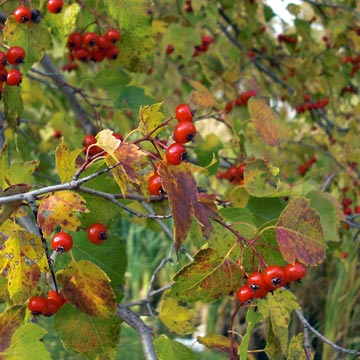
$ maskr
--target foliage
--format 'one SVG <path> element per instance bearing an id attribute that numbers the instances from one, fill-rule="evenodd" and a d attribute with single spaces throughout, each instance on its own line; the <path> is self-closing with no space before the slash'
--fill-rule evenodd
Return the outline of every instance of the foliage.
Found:
<path id="1" fill-rule="evenodd" d="M 67 1 L 58 15 L 46 10 L 46 1 L 35 0 L 23 3 L 41 12 L 41 21 L 18 22 L 13 15 L 17 5 L 7 0 L 0 4 L 1 35 L 4 55 L 10 46 L 22 46 L 27 56 L 16 65 L 24 77 L 19 87 L 6 83 L 6 71 L 14 66 L 1 63 L 0 150 L 0 358 L 56 358 L 115 359 L 122 355 L 136 359 L 255 358 L 265 353 L 269 359 L 336 359 L 340 355 L 349 360 L 359 356 L 359 269 L 358 260 L 360 225 L 359 158 L 360 103 L 357 95 L 360 78 L 360 5 L 351 0 L 325 2 L 305 0 L 299 5 L 289 4 L 287 10 L 294 18 L 293 24 L 278 19 L 276 5 L 261 0 L 227 1 L 149 1 L 141 0 Z M 236 295 L 248 275 L 272 265 L 282 266 L 299 262 L 307 266 L 307 275 L 301 284 L 288 284 L 248 303 L 240 303 Z M 169 163 L 166 150 L 174 141 L 172 135 L 179 118 L 175 108 L 181 103 L 190 104 L 197 137 L 184 144 L 187 154 L 179 156 L 179 166 Z M 67 299 L 50 319 L 30 312 L 26 305 L 32 296 L 46 296 L 50 290 L 57 290 Z M 104 37 L 110 28 L 120 32 L 120 40 L 80 48 L 89 54 L 79 58 L 69 41 L 70 34 L 94 32 Z M 73 247 L 69 252 L 49 251 L 52 236 L 61 230 L 73 236 Z M 109 231 L 95 244 L 87 240 L 87 228 L 94 223 L 102 223 Z M 156 174 L 161 182 L 158 195 L 149 190 L 148 180 Z M 128 325 L 137 331 L 144 353 L 135 350 L 139 345 Z M 312 341 L 310 331 L 322 341 Z M 86 134 L 92 142 L 82 143 Z"/>

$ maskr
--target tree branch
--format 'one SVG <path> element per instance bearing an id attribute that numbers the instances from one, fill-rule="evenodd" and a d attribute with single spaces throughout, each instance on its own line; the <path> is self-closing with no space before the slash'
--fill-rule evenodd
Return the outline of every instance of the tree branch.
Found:
<path id="1" fill-rule="evenodd" d="M 142 319 L 128 308 L 118 307 L 117 316 L 136 330 L 139 336 L 141 342 L 144 355 L 146 360 L 157 360 L 157 356 L 155 350 L 153 342 L 152 332 L 150 328 L 142 321 Z"/>

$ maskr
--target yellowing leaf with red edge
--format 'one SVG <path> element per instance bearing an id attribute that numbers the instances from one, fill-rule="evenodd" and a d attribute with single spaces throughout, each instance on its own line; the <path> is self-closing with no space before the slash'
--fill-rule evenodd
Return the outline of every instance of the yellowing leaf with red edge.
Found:
<path id="1" fill-rule="evenodd" d="M 10 297 L 13 303 L 22 303 L 28 299 L 33 294 L 37 287 L 41 276 L 42 271 L 47 270 L 48 266 L 41 240 L 38 236 L 27 232 L 18 231 L 14 231 L 5 242 L 1 248 L 0 255 L 0 273 L 4 274 L 8 281 L 8 289 Z"/>
<path id="2" fill-rule="evenodd" d="M 148 165 L 147 154 L 134 144 L 130 144 L 125 142 L 121 142 L 119 147 L 115 151 L 112 157 L 107 156 L 105 159 L 108 166 L 111 166 L 119 163 L 120 164 L 113 169 L 112 168 L 112 172 L 116 181 L 120 187 L 123 195 L 125 196 L 127 191 L 128 186 L 132 187 L 136 191 L 141 192 L 141 186 L 140 186 L 143 181 L 143 177 L 144 175 L 142 171 L 143 168 Z"/>
<path id="3" fill-rule="evenodd" d="M 77 212 L 88 212 L 86 207 L 84 198 L 75 192 L 66 190 L 57 192 L 46 197 L 41 200 L 39 206 L 37 219 L 38 223 L 42 230 L 44 237 L 48 237 L 55 229 L 59 225 L 64 230 L 78 231 L 80 229 L 81 225 L 79 218 L 74 214 Z"/>
<path id="4" fill-rule="evenodd" d="M 272 146 L 278 146 L 289 138 L 289 131 L 279 120 L 275 115 L 273 111 L 270 107 L 268 103 L 268 99 L 260 97 L 251 97 L 248 102 L 248 109 L 255 128 L 260 138 L 268 144 Z"/>
<path id="5" fill-rule="evenodd" d="M 238 265 L 227 257 L 221 256 L 212 248 L 198 250 L 194 257 L 194 261 L 181 269 L 174 277 L 175 282 L 167 295 L 181 301 L 190 302 L 201 301 L 205 303 L 211 302 L 235 292 L 239 288 L 243 281 L 243 275 Z"/>
<path id="6" fill-rule="evenodd" d="M 179 250 L 182 244 L 185 240 L 190 228 L 193 217 L 194 215 L 199 222 L 202 231 L 205 236 L 209 235 L 212 229 L 210 218 L 219 217 L 215 203 L 216 196 L 198 193 L 197 185 L 191 171 L 191 166 L 185 163 L 175 166 L 169 164 L 165 162 L 161 162 L 158 170 L 160 175 L 164 191 L 167 193 L 174 223 L 174 239 L 176 250 Z"/>
<path id="7" fill-rule="evenodd" d="M 140 109 L 140 123 L 139 128 L 145 136 L 146 135 L 152 135 L 154 138 L 157 132 L 158 131 L 154 131 L 164 120 L 164 114 L 159 111 L 163 103 L 158 103 L 148 106 L 141 106 Z"/>
<path id="8" fill-rule="evenodd" d="M 95 136 L 97 141 L 96 145 L 102 149 L 110 156 L 116 160 L 115 152 L 116 150 L 119 146 L 121 142 L 121 140 L 114 137 L 113 135 L 113 131 L 109 130 L 110 129 L 106 129 L 101 131 Z"/>
<path id="9" fill-rule="evenodd" d="M 233 349 L 229 337 L 226 337 L 222 335 L 216 334 L 207 334 L 204 336 L 197 336 L 197 339 L 199 343 L 204 345 L 208 348 L 210 349 L 214 349 L 220 351 L 229 355 L 232 354 L 237 354 L 238 345 L 235 341 L 233 344 L 234 348 Z"/>
<path id="10" fill-rule="evenodd" d="M 276 225 L 276 238 L 283 258 L 289 263 L 294 263 L 298 261 L 306 265 L 314 265 L 319 263 L 324 260 L 325 256 L 326 245 L 324 239 L 324 233 L 319 213 L 315 209 L 310 207 L 310 201 L 304 198 L 295 198 L 289 202 L 281 214 Z"/>
<path id="11" fill-rule="evenodd" d="M 96 264 L 86 260 L 81 260 L 77 262 L 72 261 L 67 268 L 56 273 L 56 279 L 62 286 L 63 293 L 66 299 L 72 304 L 88 315 L 107 318 L 115 315 L 117 308 L 114 292 L 110 285 L 110 280 L 105 272 L 99 268 Z"/>
<path id="12" fill-rule="evenodd" d="M 62 137 L 61 143 L 57 147 L 55 153 L 56 168 L 62 183 L 64 183 L 71 180 L 74 175 L 76 171 L 76 160 L 83 150 L 81 149 L 75 150 L 70 152 L 66 143 Z"/>
<path id="13" fill-rule="evenodd" d="M 191 99 L 194 104 L 198 107 L 202 108 L 211 107 L 216 107 L 218 106 L 217 102 L 214 97 L 210 92 L 207 87 L 206 87 L 199 82 L 191 80 L 189 80 L 189 83 L 194 89 L 193 93 L 192 91 Z"/>
<path id="14" fill-rule="evenodd" d="M 23 201 L 16 201 L 16 202 L 1 204 L 0 207 L 0 225 L 4 223 L 21 205 Z M 30 190 L 31 186 L 26 184 L 16 184 L 6 189 L 2 192 L 0 192 L 0 198 L 2 197 L 20 194 L 26 192 Z"/>
<path id="15" fill-rule="evenodd" d="M 9 347 L 11 343 L 12 337 L 15 332 L 23 323 L 25 315 L 25 310 L 24 306 L 14 306 L 8 308 L 0 314 L 0 353 L 5 352 Z"/>

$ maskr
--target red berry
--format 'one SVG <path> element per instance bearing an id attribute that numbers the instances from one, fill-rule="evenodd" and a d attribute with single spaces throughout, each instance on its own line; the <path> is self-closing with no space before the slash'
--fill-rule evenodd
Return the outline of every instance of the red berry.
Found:
<path id="1" fill-rule="evenodd" d="M 85 47 L 82 47 L 75 49 L 74 55 L 76 60 L 80 61 L 84 63 L 86 63 L 90 61 L 91 55 L 88 49 L 84 48 Z"/>
<path id="2" fill-rule="evenodd" d="M 354 212 L 355 214 L 359 214 L 360 212 L 360 205 L 356 205 L 354 208 Z"/>
<path id="3" fill-rule="evenodd" d="M 207 46 L 211 44 L 213 42 L 213 38 L 210 36 L 202 36 L 201 40 L 202 44 Z"/>
<path id="4" fill-rule="evenodd" d="M 343 213 L 346 215 L 351 215 L 352 213 L 352 209 L 348 206 L 343 208 Z"/>
<path id="5" fill-rule="evenodd" d="M 23 63 L 25 56 L 25 52 L 23 48 L 19 46 L 12 46 L 14 47 L 10 47 L 7 52 L 6 57 L 8 63 L 15 66 L 20 64 Z"/>
<path id="6" fill-rule="evenodd" d="M 31 19 L 31 10 L 24 6 L 20 6 L 15 10 L 14 15 L 15 20 L 19 23 L 24 23 L 22 24 L 29 22 Z"/>
<path id="7" fill-rule="evenodd" d="M 57 301 L 51 298 L 47 298 L 46 300 L 45 298 L 46 304 L 45 308 L 42 314 L 45 316 L 51 316 L 55 314 L 59 309 L 60 307 Z"/>
<path id="8" fill-rule="evenodd" d="M 99 38 L 98 39 L 97 44 L 99 48 L 103 51 L 104 51 L 109 48 L 113 45 L 105 35 L 101 35 L 97 37 Z"/>
<path id="9" fill-rule="evenodd" d="M 105 34 L 105 36 L 110 42 L 114 44 L 120 40 L 120 32 L 116 29 L 109 29 Z"/>
<path id="10" fill-rule="evenodd" d="M 32 314 L 37 315 L 43 314 L 45 310 L 47 305 L 47 301 L 45 298 L 38 296 L 34 296 L 29 299 L 28 308 L 32 313 Z"/>
<path id="11" fill-rule="evenodd" d="M 282 266 L 272 265 L 274 266 L 270 266 L 265 269 L 263 275 L 265 282 L 270 290 L 274 290 L 285 285 L 286 284 L 285 273 L 284 269 Z"/>
<path id="12" fill-rule="evenodd" d="M 20 84 L 22 80 L 22 75 L 20 71 L 16 69 L 10 69 L 7 74 L 6 83 L 11 86 L 16 86 Z"/>
<path id="13" fill-rule="evenodd" d="M 251 273 L 248 277 L 247 281 L 247 285 L 253 290 L 255 299 L 256 298 L 262 298 L 266 296 L 269 290 L 262 274 L 261 273 L 256 271 L 256 272 Z"/>
<path id="14" fill-rule="evenodd" d="M 186 159 L 187 152 L 186 148 L 183 144 L 177 143 L 173 143 L 167 148 L 166 153 L 166 158 L 169 163 L 173 165 L 179 165 L 182 161 Z"/>
<path id="15" fill-rule="evenodd" d="M 237 297 L 240 303 L 246 303 L 250 302 L 254 297 L 255 299 L 255 294 L 254 290 L 247 285 L 243 285 L 245 286 L 240 287 L 237 292 Z"/>
<path id="16" fill-rule="evenodd" d="M 71 235 L 65 232 L 61 231 L 54 235 L 51 241 L 51 244 L 54 251 L 61 252 L 65 252 L 70 251 L 73 245 L 73 239 Z"/>
<path id="17" fill-rule="evenodd" d="M 46 3 L 47 8 L 50 13 L 57 14 L 61 12 L 63 8 L 63 0 L 48 0 L 47 5 Z"/>
<path id="18" fill-rule="evenodd" d="M 166 53 L 167 54 L 169 55 L 174 52 L 174 46 L 170 44 L 167 46 Z"/>
<path id="19" fill-rule="evenodd" d="M 108 237 L 108 229 L 103 224 L 99 223 L 95 223 L 90 226 L 87 230 L 88 240 L 94 244 L 99 245 L 97 244 L 102 244 Z"/>
<path id="20" fill-rule="evenodd" d="M 8 73 L 9 72 L 5 69 L 7 68 L 0 68 L 0 83 L 3 84 L 3 82 L 6 82 Z"/>
<path id="21" fill-rule="evenodd" d="M 93 157 L 103 151 L 100 147 L 96 146 L 90 146 L 96 143 L 97 141 L 94 135 L 90 134 L 86 134 L 83 140 L 83 144 L 85 152 L 88 152 L 91 157 Z M 89 147 L 89 150 L 88 149 Z"/>
<path id="22" fill-rule="evenodd" d="M 353 200 L 350 198 L 344 198 L 341 202 L 342 206 L 345 207 L 346 207 L 352 204 Z"/>
<path id="23" fill-rule="evenodd" d="M 48 294 L 48 299 L 50 299 L 54 300 L 58 303 L 59 307 L 60 307 L 66 303 L 68 301 L 63 297 L 64 296 L 55 290 L 50 290 L 52 291 L 48 291 L 47 296 Z"/>
<path id="24" fill-rule="evenodd" d="M 340 256 L 342 256 L 340 257 L 344 259 L 348 258 L 348 252 L 342 252 Z"/>
<path id="25" fill-rule="evenodd" d="M 74 50 L 80 48 L 82 45 L 82 35 L 78 32 L 74 32 L 70 34 L 67 40 L 67 46 L 70 50 Z"/>
<path id="26" fill-rule="evenodd" d="M 286 281 L 288 282 L 297 281 L 305 277 L 307 271 L 305 266 L 303 264 L 299 263 L 294 263 L 296 264 L 290 264 L 286 265 L 284 269 Z"/>
<path id="27" fill-rule="evenodd" d="M 115 60 L 117 59 L 120 52 L 119 48 L 116 46 L 111 46 L 111 47 L 107 49 L 105 55 L 107 59 L 111 60 Z"/>
<path id="28" fill-rule="evenodd" d="M 122 142 L 124 140 L 123 136 L 119 133 L 114 133 L 111 135 L 117 139 L 121 140 Z"/>
<path id="29" fill-rule="evenodd" d="M 235 165 L 231 165 L 226 171 L 224 175 L 224 178 L 228 179 L 231 182 L 237 179 L 238 171 L 237 172 L 237 167 Z"/>
<path id="30" fill-rule="evenodd" d="M 98 62 L 102 62 L 104 60 L 105 56 L 105 54 L 100 48 L 96 46 L 97 47 L 93 47 L 90 51 L 90 57 L 91 61 Z"/>
<path id="31" fill-rule="evenodd" d="M 174 140 L 178 143 L 186 143 L 190 141 L 195 137 L 196 133 L 196 129 L 195 125 L 191 122 L 185 121 L 186 122 L 181 122 L 176 125 L 174 131 L 173 136 Z"/>
<path id="32" fill-rule="evenodd" d="M 229 113 L 233 110 L 234 104 L 234 100 L 232 100 L 228 102 L 225 107 L 225 113 Z"/>
<path id="33" fill-rule="evenodd" d="M 189 105 L 187 104 L 180 104 L 176 107 L 175 111 L 176 117 L 179 122 L 183 122 L 186 121 L 191 122 L 193 119 L 193 112 Z"/>
<path id="34" fill-rule="evenodd" d="M 92 32 L 86 32 L 82 37 L 82 43 L 84 47 L 89 48 L 96 46 L 98 42 L 98 36 L 96 33 Z"/>
<path id="35" fill-rule="evenodd" d="M 6 54 L 2 51 L 0 51 L 0 67 L 3 67 L 7 65 L 7 63 Z"/>
<path id="36" fill-rule="evenodd" d="M 59 130 L 55 130 L 53 134 L 53 138 L 56 139 L 60 138 L 62 135 L 61 131 Z"/>
<path id="37" fill-rule="evenodd" d="M 160 175 L 156 172 L 149 178 L 148 183 L 148 188 L 151 195 L 160 196 L 163 194 L 163 190 Z"/>

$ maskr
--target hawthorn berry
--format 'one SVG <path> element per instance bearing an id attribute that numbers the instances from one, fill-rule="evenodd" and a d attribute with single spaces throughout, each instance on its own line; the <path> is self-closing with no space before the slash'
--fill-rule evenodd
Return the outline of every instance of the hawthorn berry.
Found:
<path id="1" fill-rule="evenodd" d="M 91 61 L 98 62 L 102 62 L 104 60 L 105 56 L 105 54 L 100 48 L 96 46 L 97 47 L 93 47 L 90 51 L 90 57 Z"/>
<path id="2" fill-rule="evenodd" d="M 8 63 L 15 66 L 20 64 L 23 63 L 23 62 L 25 58 L 25 51 L 22 47 L 18 46 L 14 46 L 9 48 L 6 54 L 6 59 Z"/>
<path id="3" fill-rule="evenodd" d="M 108 237 L 108 231 L 107 227 L 100 223 L 95 223 L 90 226 L 87 230 L 87 232 L 88 240 L 94 244 L 99 245 L 97 244 L 102 244 Z"/>
<path id="4" fill-rule="evenodd" d="M 148 188 L 151 195 L 160 196 L 163 192 L 163 190 L 160 175 L 156 172 L 149 178 L 148 183 Z"/>
<path id="5" fill-rule="evenodd" d="M 68 37 L 67 42 L 67 46 L 70 50 L 74 50 L 80 48 L 82 45 L 82 37 L 81 33 L 77 32 L 72 32 Z"/>
<path id="6" fill-rule="evenodd" d="M 306 271 L 307 273 L 306 267 L 302 264 L 298 262 L 294 264 L 290 264 L 286 265 L 284 269 L 286 282 L 290 282 L 297 281 L 301 279 L 306 276 Z"/>
<path id="7" fill-rule="evenodd" d="M 98 36 L 96 33 L 92 32 L 86 32 L 82 37 L 82 43 L 84 47 L 89 48 L 96 46 L 98 41 Z"/>
<path id="8" fill-rule="evenodd" d="M 3 67 L 7 65 L 7 61 L 6 54 L 2 51 L 0 51 L 0 67 Z"/>
<path id="9" fill-rule="evenodd" d="M 14 15 L 16 22 L 24 24 L 30 21 L 32 16 L 31 11 L 30 9 L 25 6 L 21 5 L 15 10 Z"/>
<path id="10" fill-rule="evenodd" d="M 119 41 L 121 36 L 119 31 L 116 29 L 109 29 L 105 34 L 105 36 L 110 42 L 114 44 Z"/>
<path id="11" fill-rule="evenodd" d="M 174 52 L 175 49 L 173 45 L 169 44 L 167 47 L 166 52 L 167 55 L 169 55 Z"/>
<path id="12" fill-rule="evenodd" d="M 247 285 L 253 290 L 255 299 L 256 298 L 262 298 L 266 296 L 269 290 L 267 285 L 262 274 L 257 271 L 252 273 L 248 276 L 247 283 Z"/>
<path id="13" fill-rule="evenodd" d="M 7 74 L 6 83 L 11 86 L 16 86 L 20 84 L 22 80 L 22 75 L 20 71 L 16 69 L 10 69 Z"/>
<path id="14" fill-rule="evenodd" d="M 84 148 L 85 152 L 89 152 L 87 153 L 92 157 L 93 157 L 102 152 L 104 151 L 99 147 L 97 146 L 90 146 L 96 143 L 97 141 L 94 135 L 92 134 L 88 134 L 84 136 L 83 143 Z"/>
<path id="15" fill-rule="evenodd" d="M 60 293 L 55 290 L 50 290 L 52 291 L 48 291 L 47 296 L 48 294 L 48 299 L 51 299 L 57 302 L 59 306 L 59 308 L 67 302 L 66 298 Z"/>
<path id="16" fill-rule="evenodd" d="M 97 44 L 100 49 L 100 50 L 104 51 L 114 45 L 112 43 L 105 35 L 99 35 L 98 38 Z"/>
<path id="17" fill-rule="evenodd" d="M 39 315 L 44 313 L 46 309 L 47 303 L 46 299 L 42 297 L 38 296 L 34 296 L 29 299 L 28 308 L 34 316 L 35 315 Z"/>
<path id="18" fill-rule="evenodd" d="M 111 47 L 107 49 L 105 53 L 105 57 L 110 60 L 116 60 L 120 52 L 119 48 L 116 46 L 111 46 Z"/>
<path id="19" fill-rule="evenodd" d="M 247 285 L 243 285 L 245 286 L 240 287 L 237 292 L 237 297 L 240 303 L 246 303 L 250 302 L 254 297 L 255 299 L 255 294 L 254 290 Z"/>
<path id="20" fill-rule="evenodd" d="M 120 140 L 121 141 L 125 140 L 124 139 L 123 136 L 119 133 L 113 133 L 112 136 L 115 137 L 115 138 Z"/>
<path id="21" fill-rule="evenodd" d="M 60 307 L 57 301 L 51 298 L 46 298 L 45 301 L 46 305 L 44 310 L 42 313 L 42 315 L 47 316 L 51 316 L 55 314 L 59 309 Z"/>
<path id="22" fill-rule="evenodd" d="M 176 117 L 179 122 L 186 122 L 184 121 L 192 122 L 193 118 L 193 112 L 189 105 L 187 104 L 180 104 L 176 107 L 175 111 Z"/>
<path id="23" fill-rule="evenodd" d="M 176 125 L 174 130 L 173 135 L 174 140 L 178 143 L 185 143 L 189 142 L 195 137 L 196 133 L 196 129 L 195 125 L 191 122 L 187 121 L 183 122 L 181 122 Z"/>
<path id="24" fill-rule="evenodd" d="M 6 68 L 0 68 L 0 81 L 1 83 L 6 82 L 7 78 L 8 70 L 7 72 Z"/>
<path id="25" fill-rule="evenodd" d="M 63 8 L 63 0 L 48 0 L 46 5 L 47 7 L 47 9 L 50 13 L 57 14 L 61 12 Z"/>
<path id="26" fill-rule="evenodd" d="M 61 231 L 57 233 L 52 237 L 51 243 L 53 250 L 59 252 L 67 252 L 72 249 L 73 243 L 73 239 L 71 235 L 70 234 L 63 231 Z"/>
<path id="27" fill-rule="evenodd" d="M 179 165 L 182 161 L 186 159 L 187 153 L 186 147 L 182 144 L 178 143 L 175 142 L 168 147 L 166 151 L 166 158 L 169 163 L 173 165 Z"/>
<path id="28" fill-rule="evenodd" d="M 263 275 L 264 280 L 269 289 L 270 290 L 274 290 L 283 286 L 286 284 L 286 278 L 284 268 L 281 266 L 273 265 L 266 268 L 265 269 Z"/>
<path id="29" fill-rule="evenodd" d="M 91 54 L 90 54 L 89 50 L 83 47 L 82 47 L 75 49 L 74 53 L 75 59 L 84 63 L 85 63 L 89 62 L 91 58 Z"/>

